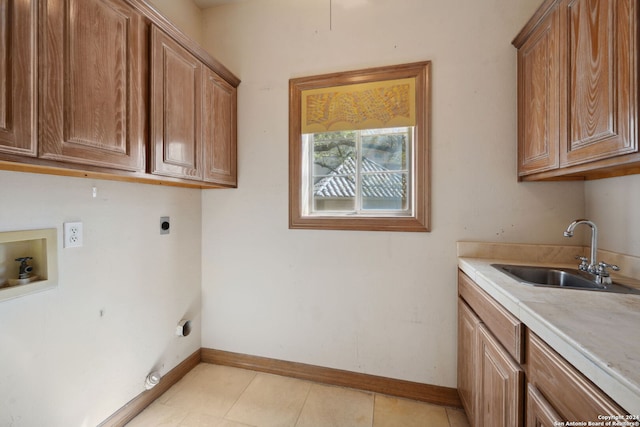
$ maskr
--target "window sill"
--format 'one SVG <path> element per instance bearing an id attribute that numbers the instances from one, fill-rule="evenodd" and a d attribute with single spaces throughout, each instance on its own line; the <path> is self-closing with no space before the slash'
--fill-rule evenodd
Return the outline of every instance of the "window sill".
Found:
<path id="1" fill-rule="evenodd" d="M 289 229 L 341 230 L 366 231 L 388 231 L 411 232 L 430 232 L 429 225 L 426 220 L 413 217 L 351 217 L 347 218 L 343 217 L 327 216 L 308 216 L 302 217 L 293 213 L 290 216 Z"/>

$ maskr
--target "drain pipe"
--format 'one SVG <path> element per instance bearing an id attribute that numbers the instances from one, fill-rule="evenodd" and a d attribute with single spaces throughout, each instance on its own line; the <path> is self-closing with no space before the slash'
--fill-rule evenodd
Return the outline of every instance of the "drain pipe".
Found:
<path id="1" fill-rule="evenodd" d="M 146 377 L 145 382 L 145 390 L 149 390 L 156 386 L 160 381 L 161 380 L 161 376 L 159 371 L 153 371 Z"/>

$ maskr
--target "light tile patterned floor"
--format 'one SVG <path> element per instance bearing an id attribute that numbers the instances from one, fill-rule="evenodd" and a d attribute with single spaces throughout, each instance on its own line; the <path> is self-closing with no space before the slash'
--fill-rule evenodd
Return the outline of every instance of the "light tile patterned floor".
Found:
<path id="1" fill-rule="evenodd" d="M 201 363 L 126 426 L 129 427 L 335 427 L 469 427 L 464 411 L 384 395 L 338 387 L 235 368 Z"/>

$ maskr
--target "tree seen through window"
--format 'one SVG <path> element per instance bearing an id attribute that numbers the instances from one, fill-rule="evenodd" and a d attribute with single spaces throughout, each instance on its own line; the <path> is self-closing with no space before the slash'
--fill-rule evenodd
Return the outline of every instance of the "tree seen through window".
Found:
<path id="1" fill-rule="evenodd" d="M 373 129 L 358 131 L 343 131 L 318 133 L 311 135 L 313 150 L 313 189 L 310 193 L 313 198 L 313 212 L 349 211 L 361 212 L 382 210 L 403 213 L 409 209 L 408 196 L 410 177 L 409 162 L 412 127 Z"/>

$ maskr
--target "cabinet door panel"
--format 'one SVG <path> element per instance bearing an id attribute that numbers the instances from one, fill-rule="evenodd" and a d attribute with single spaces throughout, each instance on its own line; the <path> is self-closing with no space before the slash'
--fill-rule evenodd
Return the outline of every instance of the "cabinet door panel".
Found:
<path id="1" fill-rule="evenodd" d="M 41 34 L 42 39 L 41 118 L 41 132 L 40 157 L 53 160 L 135 171 L 142 170 L 145 133 L 144 116 L 143 62 L 146 54 L 142 18 L 122 0 L 46 0 L 42 18 L 46 25 Z"/>
<path id="2" fill-rule="evenodd" d="M 637 132 L 635 120 L 637 113 L 637 66 L 636 62 L 637 38 L 637 0 L 602 1 L 584 0 L 566 0 L 561 9 L 562 19 L 566 20 L 568 41 L 565 54 L 567 61 L 562 81 L 567 82 L 567 98 L 563 101 L 567 108 L 565 141 L 561 161 L 561 165 L 571 165 L 637 151 Z"/>
<path id="3" fill-rule="evenodd" d="M 209 69 L 204 67 L 204 76 L 203 91 L 204 101 L 202 122 L 203 134 L 204 166 L 204 180 L 206 181 L 236 186 L 236 171 L 236 89 L 230 85 Z"/>
<path id="4" fill-rule="evenodd" d="M 564 420 L 558 415 L 554 409 L 544 398 L 540 393 L 533 385 L 529 384 L 527 388 L 527 414 L 526 427 L 552 427 L 560 425 Z"/>
<path id="5" fill-rule="evenodd" d="M 557 168 L 559 164 L 559 135 L 560 116 L 558 99 L 560 86 L 559 73 L 559 41 L 558 14 L 555 10 L 546 19 L 535 32 L 523 45 L 518 52 L 518 97 L 519 107 L 518 124 L 519 132 L 518 163 L 520 176 Z"/>
<path id="6" fill-rule="evenodd" d="M 35 103 L 36 51 L 36 2 L 29 0 L 24 1 L 12 0 L 0 0 L 0 152 L 33 157 L 37 155 L 37 139 Z"/>
<path id="7" fill-rule="evenodd" d="M 202 65 L 197 59 L 172 39 L 157 28 L 152 27 L 152 125 L 151 129 L 152 151 L 152 173 L 169 176 L 202 179 L 201 156 L 201 121 L 202 99 L 201 87 Z"/>
<path id="8" fill-rule="evenodd" d="M 477 394 L 475 390 L 476 376 L 477 375 L 475 367 L 476 363 L 475 358 L 477 344 L 476 333 L 480 320 L 467 305 L 459 297 L 458 302 L 458 375 L 457 386 L 460 399 L 472 425 L 476 425 L 474 419 L 476 415 L 475 406 L 475 398 Z"/>
<path id="9" fill-rule="evenodd" d="M 515 427 L 522 426 L 523 418 L 523 384 L 524 372 L 511 358 L 495 339 L 484 325 L 480 323 L 478 331 L 477 382 L 478 399 L 475 410 L 477 414 L 476 418 L 479 427 Z"/>

